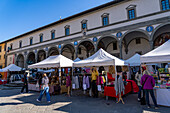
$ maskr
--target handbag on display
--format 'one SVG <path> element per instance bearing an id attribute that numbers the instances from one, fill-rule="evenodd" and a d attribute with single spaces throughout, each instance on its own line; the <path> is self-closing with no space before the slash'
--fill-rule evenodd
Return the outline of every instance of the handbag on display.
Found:
<path id="1" fill-rule="evenodd" d="M 36 86 L 36 88 L 39 88 L 39 83 L 37 81 Z"/>
<path id="2" fill-rule="evenodd" d="M 86 90 L 87 89 L 87 85 L 85 84 L 83 84 L 83 90 Z"/>
<path id="3" fill-rule="evenodd" d="M 72 84 L 72 89 L 75 89 L 75 84 Z"/>
<path id="4" fill-rule="evenodd" d="M 102 85 L 97 85 L 98 91 L 102 91 L 101 86 Z"/>

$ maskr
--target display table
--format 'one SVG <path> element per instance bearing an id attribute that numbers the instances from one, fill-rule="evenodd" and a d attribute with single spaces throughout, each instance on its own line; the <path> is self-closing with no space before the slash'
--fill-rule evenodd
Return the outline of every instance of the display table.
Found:
<path id="1" fill-rule="evenodd" d="M 8 82 L 5 80 L 0 80 L 0 86 L 2 84 L 6 84 Z"/>
<path id="2" fill-rule="evenodd" d="M 118 98 L 118 94 L 116 97 L 116 92 L 114 87 L 109 86 L 105 86 L 104 89 L 104 96 L 108 96 Z M 124 95 L 130 93 L 132 90 L 132 83 L 130 82 L 129 81 L 125 87 L 125 91 Z M 123 97 L 123 92 L 122 95 Z"/>
<path id="3" fill-rule="evenodd" d="M 154 89 L 156 92 L 156 97 L 157 103 L 158 105 L 169 106 L 170 108 L 170 89 Z M 150 98 L 150 100 L 151 100 L 151 99 Z"/>

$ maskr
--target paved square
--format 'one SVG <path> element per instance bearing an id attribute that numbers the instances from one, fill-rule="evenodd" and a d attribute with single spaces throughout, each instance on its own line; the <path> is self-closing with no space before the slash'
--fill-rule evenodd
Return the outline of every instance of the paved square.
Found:
<path id="1" fill-rule="evenodd" d="M 157 111 L 153 108 L 149 109 L 146 108 L 146 106 L 141 106 L 137 101 L 137 94 L 130 94 L 123 98 L 125 103 L 124 105 L 121 103 L 116 104 L 116 100 L 110 97 L 108 101 L 107 101 L 103 98 L 93 98 L 86 96 L 80 95 L 82 96 L 76 96 L 68 97 L 63 94 L 61 95 L 51 96 L 51 103 L 47 104 L 45 96 L 43 98 L 41 103 L 36 102 L 37 97 L 38 99 L 39 93 L 37 92 L 31 92 L 27 94 L 20 94 L 20 89 L 0 89 L 0 113 L 170 113 L 170 108 L 168 107 L 160 107 Z"/>

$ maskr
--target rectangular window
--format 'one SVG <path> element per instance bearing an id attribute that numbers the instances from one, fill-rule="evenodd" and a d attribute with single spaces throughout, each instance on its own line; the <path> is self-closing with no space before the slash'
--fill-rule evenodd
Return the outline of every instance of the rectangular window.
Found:
<path id="1" fill-rule="evenodd" d="M 129 19 L 134 19 L 135 17 L 135 10 L 133 9 L 129 10 L 128 11 L 128 15 Z"/>
<path id="2" fill-rule="evenodd" d="M 55 37 L 55 32 L 52 32 L 51 35 L 51 39 L 54 39 Z"/>
<path id="3" fill-rule="evenodd" d="M 19 44 L 19 48 L 22 48 L 22 41 L 20 41 Z"/>
<path id="4" fill-rule="evenodd" d="M 41 34 L 40 38 L 40 42 L 43 42 L 43 36 Z"/>
<path id="5" fill-rule="evenodd" d="M 5 60 L 5 56 L 4 54 L 4 58 Z"/>
<path id="6" fill-rule="evenodd" d="M 30 39 L 30 45 L 34 44 L 33 43 L 33 39 L 31 37 Z"/>
<path id="7" fill-rule="evenodd" d="M 108 25 L 109 24 L 107 15 L 106 17 L 103 17 L 103 26 Z"/>
<path id="8" fill-rule="evenodd" d="M 161 2 L 162 10 L 169 10 L 170 8 L 169 0 L 162 0 Z"/>
<path id="9" fill-rule="evenodd" d="M 117 43 L 115 42 L 113 42 L 113 50 L 117 50 Z"/>
<path id="10" fill-rule="evenodd" d="M 10 49 L 11 51 L 13 48 L 13 44 L 9 45 L 11 46 Z"/>
<path id="11" fill-rule="evenodd" d="M 0 45 L 0 53 L 2 48 Z"/>
<path id="12" fill-rule="evenodd" d="M 0 58 L 1 60 L 1 56 L 0 54 Z"/>
<path id="13" fill-rule="evenodd" d="M 70 30 L 71 29 L 67 28 L 65 30 L 65 34 L 67 37 L 70 33 Z"/>
<path id="14" fill-rule="evenodd" d="M 137 38 L 136 40 L 136 44 L 141 44 L 141 42 L 140 38 Z"/>
<path id="15" fill-rule="evenodd" d="M 82 25 L 82 29 L 87 29 L 87 23 L 83 23 Z"/>

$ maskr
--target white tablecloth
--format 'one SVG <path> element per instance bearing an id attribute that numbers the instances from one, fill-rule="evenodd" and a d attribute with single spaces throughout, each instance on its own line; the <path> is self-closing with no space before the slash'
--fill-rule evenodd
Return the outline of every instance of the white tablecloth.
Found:
<path id="1" fill-rule="evenodd" d="M 170 89 L 156 89 L 156 93 L 157 103 L 159 105 L 170 106 Z"/>

